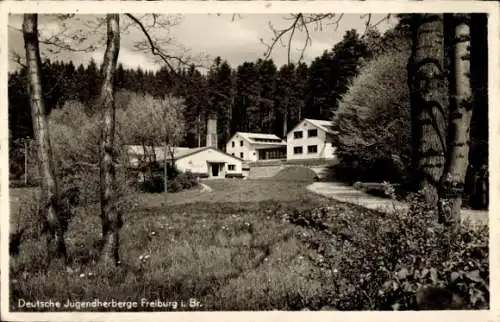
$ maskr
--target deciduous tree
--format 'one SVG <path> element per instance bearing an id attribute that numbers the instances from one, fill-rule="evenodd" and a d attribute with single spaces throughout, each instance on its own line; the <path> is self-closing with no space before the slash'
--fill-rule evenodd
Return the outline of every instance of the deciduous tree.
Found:
<path id="1" fill-rule="evenodd" d="M 25 14 L 22 27 L 25 46 L 27 70 L 28 91 L 29 95 L 33 125 L 33 131 L 38 150 L 38 155 L 39 172 L 42 177 L 42 199 L 43 204 L 42 209 L 46 224 L 47 234 L 47 249 L 48 253 L 47 258 L 49 262 L 53 258 L 61 258 L 66 262 L 66 247 L 64 239 L 64 234 L 66 229 L 63 216 L 60 207 L 61 206 L 51 147 L 48 123 L 46 116 L 46 110 L 42 92 L 41 75 L 41 64 L 38 35 L 38 14 Z"/>
<path id="2" fill-rule="evenodd" d="M 115 158 L 115 113 L 114 88 L 114 81 L 118 56 L 120 48 L 120 39 L 119 14 L 106 14 L 107 32 L 107 44 L 101 69 L 102 83 L 99 96 L 98 105 L 102 114 L 102 121 L 100 149 L 100 181 L 101 195 L 102 245 L 101 261 L 106 265 L 115 265 L 119 263 L 119 232 L 122 225 L 122 215 L 117 205 Z"/>
<path id="3" fill-rule="evenodd" d="M 449 226 L 455 231 L 460 227 L 460 212 L 466 172 L 468 167 L 470 136 L 470 128 L 472 116 L 472 90 L 470 76 L 470 15 L 464 14 L 445 14 L 444 20 L 446 29 L 450 32 L 451 37 L 447 37 L 447 55 L 451 61 L 449 68 L 450 112 L 448 129 L 446 162 L 443 175 L 441 179 L 439 195 L 439 213 L 441 221 Z"/>

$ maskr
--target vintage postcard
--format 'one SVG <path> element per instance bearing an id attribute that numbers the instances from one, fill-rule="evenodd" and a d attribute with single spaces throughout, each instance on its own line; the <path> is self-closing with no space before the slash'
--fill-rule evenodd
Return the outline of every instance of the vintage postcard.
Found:
<path id="1" fill-rule="evenodd" d="M 158 319 L 273 320 L 421 320 L 498 321 L 498 219 L 495 215 L 499 156 L 494 142 L 499 130 L 499 6 L 496 2 L 289 1 L 186 1 L 144 2 L 136 1 L 4 2 L 0 4 L 1 218 L 1 319 L 9 321 L 73 321 Z"/>

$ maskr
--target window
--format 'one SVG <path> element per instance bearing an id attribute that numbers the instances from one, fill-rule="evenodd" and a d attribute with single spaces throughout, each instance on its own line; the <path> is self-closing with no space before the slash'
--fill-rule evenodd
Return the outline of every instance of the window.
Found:
<path id="1" fill-rule="evenodd" d="M 243 159 L 244 155 L 244 153 L 242 152 L 240 152 L 240 158 Z"/>
<path id="2" fill-rule="evenodd" d="M 302 154 L 303 152 L 303 150 L 301 146 L 297 146 L 299 147 L 294 147 L 294 154 Z"/>
<path id="3" fill-rule="evenodd" d="M 243 140 L 240 140 L 240 146 L 243 146 Z"/>
<path id="4" fill-rule="evenodd" d="M 317 145 L 311 145 L 309 146 L 308 147 L 308 153 L 317 153 Z"/>
<path id="5" fill-rule="evenodd" d="M 235 156 L 235 153 L 231 153 L 232 156 Z M 233 141 L 233 143 L 234 143 L 234 142 Z"/>
<path id="6" fill-rule="evenodd" d="M 280 143 L 283 141 L 280 139 L 265 138 L 261 138 L 251 137 L 249 138 L 256 142 L 273 143 Z"/>
<path id="7" fill-rule="evenodd" d="M 295 131 L 294 134 L 294 139 L 299 139 L 303 137 L 303 135 L 302 131 Z"/>
<path id="8" fill-rule="evenodd" d="M 318 134 L 317 129 L 312 129 L 308 130 L 308 137 L 317 137 Z"/>
<path id="9" fill-rule="evenodd" d="M 234 149 L 235 145 L 235 142 L 233 140 L 232 142 L 232 146 Z"/>
<path id="10" fill-rule="evenodd" d="M 235 165 L 233 164 L 229 164 L 228 167 L 229 172 L 230 171 L 234 171 L 235 169 Z"/>

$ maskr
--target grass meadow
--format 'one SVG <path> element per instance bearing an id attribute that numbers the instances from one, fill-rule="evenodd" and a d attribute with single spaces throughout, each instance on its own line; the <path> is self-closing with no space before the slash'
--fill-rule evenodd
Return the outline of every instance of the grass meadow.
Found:
<path id="1" fill-rule="evenodd" d="M 228 179 L 204 181 L 213 191 L 192 190 L 169 194 L 136 194 L 136 204 L 124 215 L 124 225 L 121 231 L 121 266 L 116 270 L 108 272 L 97 264 L 97 245 L 100 228 L 98 204 L 78 210 L 69 227 L 66 237 L 71 269 L 44 271 L 45 246 L 43 242 L 35 238 L 23 241 L 19 257 L 11 257 L 10 266 L 11 311 L 19 310 L 18 300 L 89 301 L 95 300 L 139 301 L 143 298 L 152 301 L 198 301 L 197 310 L 246 310 L 299 309 L 322 293 L 323 280 L 313 278 L 316 267 L 311 259 L 316 255 L 299 237 L 313 232 L 289 222 L 285 218 L 286 212 L 326 205 L 328 201 L 306 190 L 307 181 L 249 180 Z M 33 193 L 32 189 L 11 189 L 11 227 L 17 225 L 25 199 Z M 165 308 L 140 307 L 136 310 L 165 310 Z M 21 218 L 21 223 L 26 225 L 26 218 Z"/>
<path id="2" fill-rule="evenodd" d="M 489 308 L 489 226 L 464 225 L 457 236 L 448 237 L 446 227 L 436 222 L 434 213 L 421 204 L 413 204 L 411 212 L 385 214 L 347 203 L 326 199 L 309 191 L 306 187 L 315 180 L 311 171 L 289 168 L 270 179 L 250 180 L 228 179 L 202 181 L 212 190 L 198 188 L 176 193 L 162 194 L 133 193 L 124 215 L 124 224 L 121 230 L 120 267 L 109 270 L 97 262 L 100 225 L 98 204 L 77 209 L 66 234 L 69 259 L 68 267 L 45 268 L 45 242 L 34 234 L 27 234 L 18 256 L 10 256 L 10 302 L 12 311 L 30 311 L 25 307 L 20 309 L 18 301 L 91 302 L 95 300 L 138 303 L 137 307 L 121 308 L 85 307 L 78 311 L 265 310 L 414 310 L 424 308 L 485 309 Z M 36 231 L 37 223 L 28 215 L 34 213 L 29 207 L 33 189 L 11 189 L 11 228 L 28 227 L 28 231 Z M 424 285 L 444 288 L 445 300 L 439 299 L 427 307 L 415 302 Z M 63 311 L 76 311 L 66 307 Z"/>

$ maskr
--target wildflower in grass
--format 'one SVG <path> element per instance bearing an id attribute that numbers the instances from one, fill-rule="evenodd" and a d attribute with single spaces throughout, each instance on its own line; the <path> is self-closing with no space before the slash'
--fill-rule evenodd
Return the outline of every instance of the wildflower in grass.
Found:
<path id="1" fill-rule="evenodd" d="M 81 273 L 79 276 L 80 278 L 84 278 L 86 276 L 85 273 Z"/>
<path id="2" fill-rule="evenodd" d="M 151 233 L 152 236 L 155 236 L 156 234 L 155 230 L 154 232 L 153 230 Z"/>

